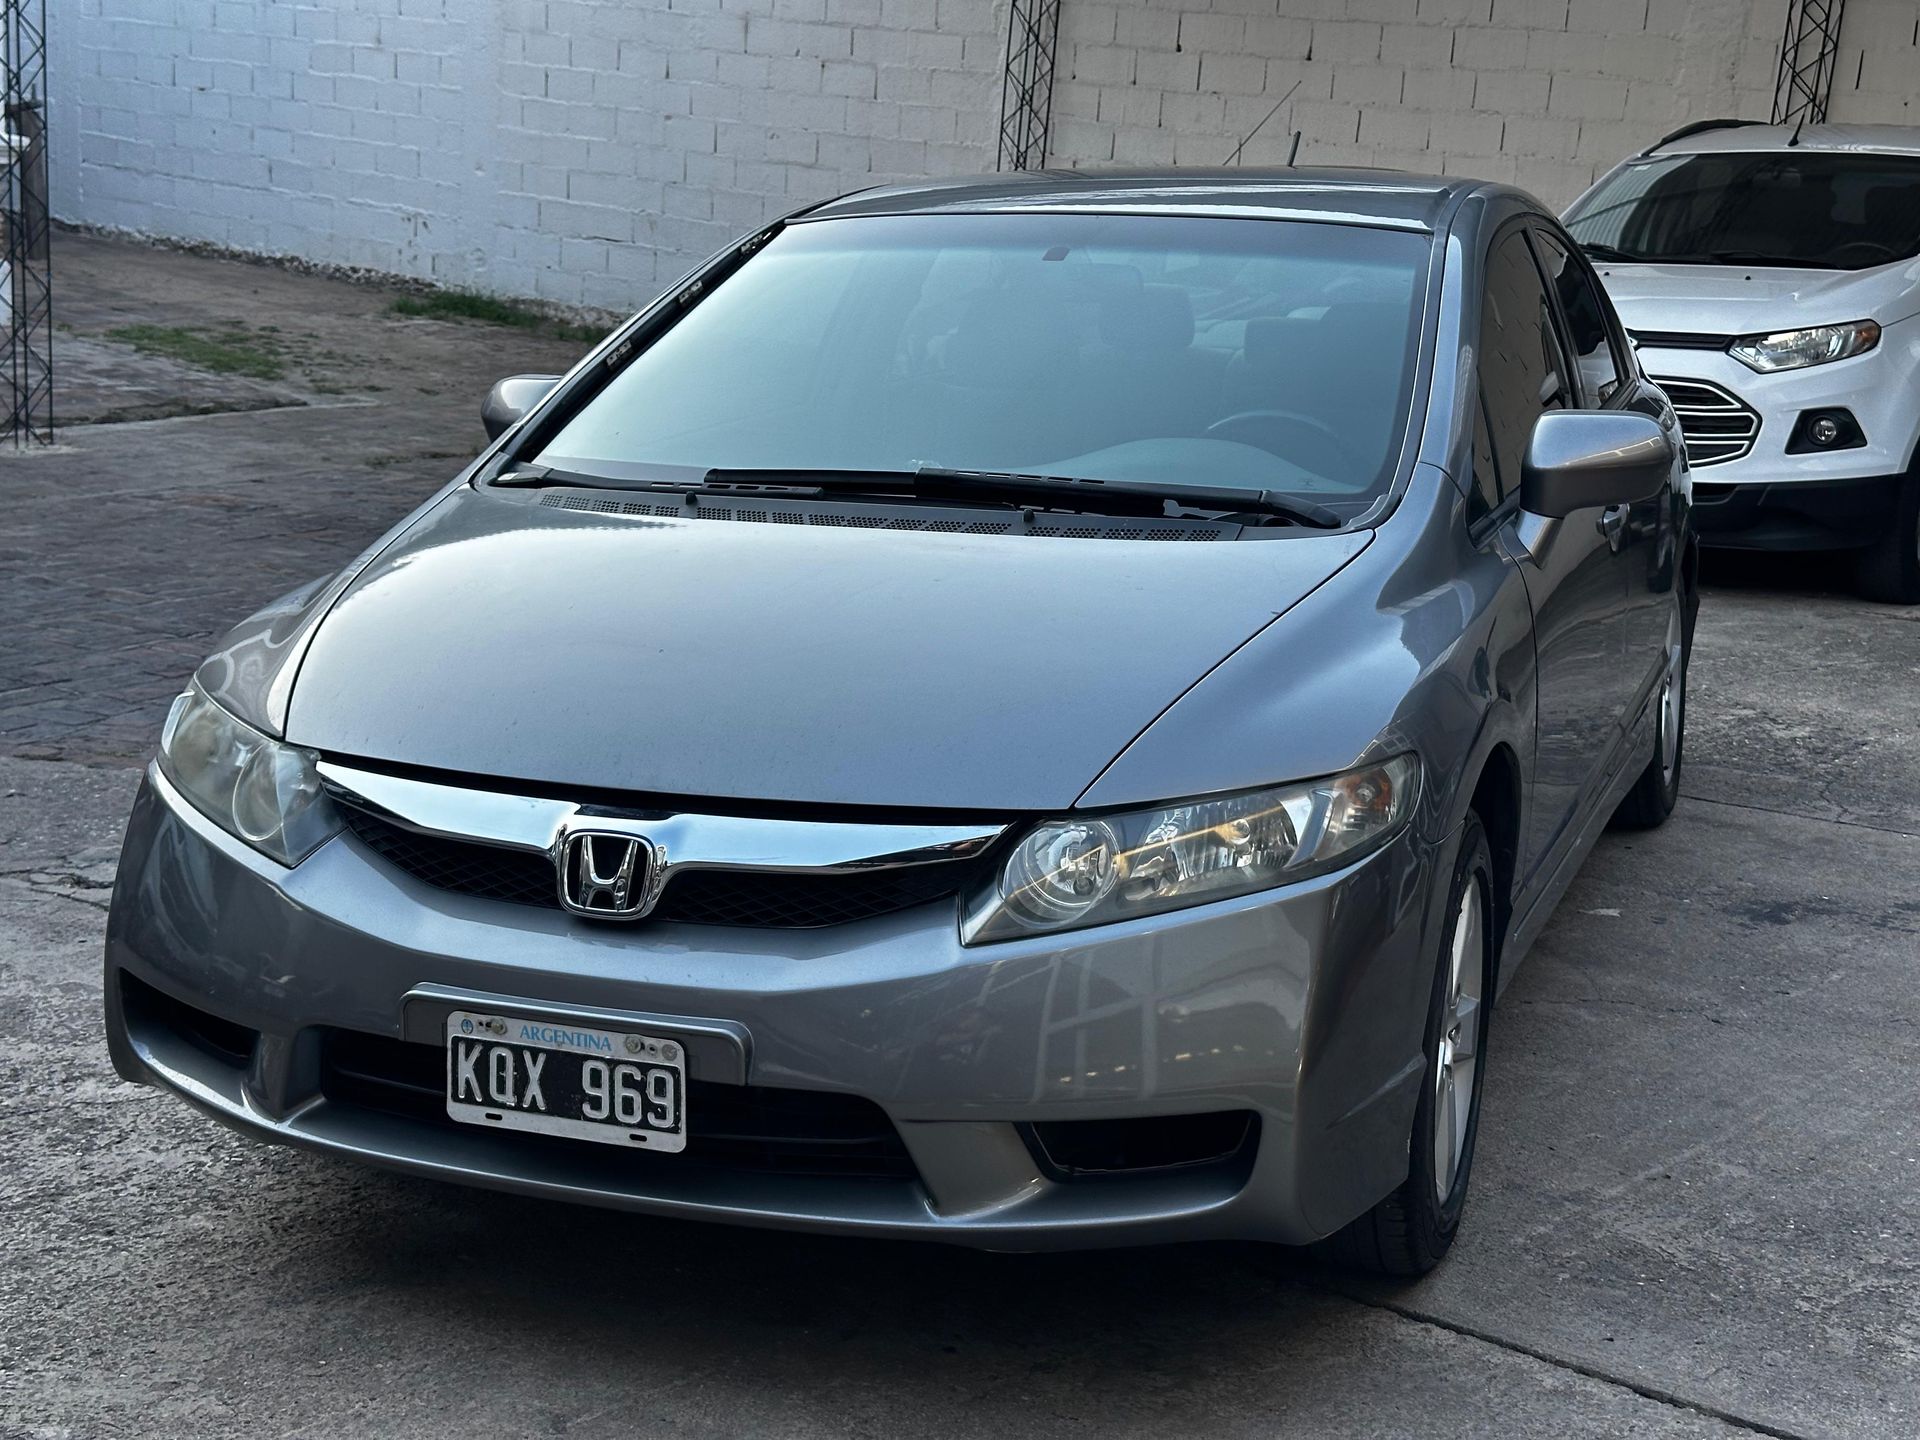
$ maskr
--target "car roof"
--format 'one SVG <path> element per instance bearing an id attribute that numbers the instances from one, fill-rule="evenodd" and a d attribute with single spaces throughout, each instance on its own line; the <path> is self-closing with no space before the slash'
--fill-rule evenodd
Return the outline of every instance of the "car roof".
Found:
<path id="1" fill-rule="evenodd" d="M 1797 145 L 1789 146 L 1797 130 L 1793 125 L 1727 123 L 1724 127 L 1705 130 L 1657 147 L 1651 153 L 1661 155 L 1719 152 L 1769 152 L 1791 148 L 1864 153 L 1920 154 L 1920 127 L 1893 125 L 1818 124 L 1799 127 Z"/>
<path id="2" fill-rule="evenodd" d="M 884 186 L 838 198 L 806 213 L 807 220 L 879 215 L 1049 212 L 1129 214 L 1168 214 L 1210 217 L 1314 220 L 1434 232 L 1452 201 L 1482 182 L 1385 170 L 1305 167 L 1265 169 L 1251 168 L 1017 172 Z"/>

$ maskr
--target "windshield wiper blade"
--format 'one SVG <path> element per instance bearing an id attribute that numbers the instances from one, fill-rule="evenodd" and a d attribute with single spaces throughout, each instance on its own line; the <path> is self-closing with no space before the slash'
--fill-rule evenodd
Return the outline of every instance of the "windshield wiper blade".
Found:
<path id="1" fill-rule="evenodd" d="M 707 493 L 739 495 L 904 494 L 924 498 L 963 498 L 1090 508 L 1093 501 L 1101 513 L 1164 517 L 1168 503 L 1184 509 L 1274 518 L 1309 528 L 1337 529 L 1345 523 L 1339 513 L 1289 492 L 1233 487 L 1200 487 L 1149 482 L 1103 480 L 1043 474 L 921 467 L 895 470 L 818 469 L 801 467 L 715 467 L 699 479 L 645 480 L 578 473 L 545 466 L 510 467 L 484 481 L 486 485 L 509 488 L 577 487 L 643 491 L 680 495 Z"/>
<path id="2" fill-rule="evenodd" d="M 1578 242 L 1581 250 L 1591 259 L 1621 263 L 1644 263 L 1646 258 L 1620 249 L 1613 245 L 1602 242 Z"/>
<path id="3" fill-rule="evenodd" d="M 1787 268 L 1828 269 L 1837 267 L 1816 260 L 1778 255 L 1760 251 L 1730 249 L 1707 252 L 1704 258 L 1714 263 L 1734 265 L 1756 265 Z"/>
<path id="4" fill-rule="evenodd" d="M 701 487 L 724 490 L 769 485 L 807 486 L 849 493 L 907 493 L 922 497 L 985 498 L 1016 504 L 1027 501 L 1077 506 L 1096 502 L 1103 513 L 1162 515 L 1166 503 L 1190 509 L 1247 513 L 1279 518 L 1310 528 L 1339 528 L 1344 522 L 1338 514 L 1314 502 L 1282 492 L 1238 487 L 1200 487 L 1152 482 L 1105 480 L 1047 474 L 959 469 L 923 466 L 910 470 L 844 470 L 792 468 L 716 468 L 708 472 Z M 649 488 L 686 488 L 663 482 Z"/>
<path id="5" fill-rule="evenodd" d="M 1204 509 L 1221 508 L 1230 514 L 1256 515 L 1281 519 L 1306 528 L 1323 529 L 1338 529 L 1346 523 L 1343 517 L 1331 509 L 1297 495 L 1283 492 L 1247 489 L 1243 491 L 1219 490 L 1211 492 L 1219 500 L 1195 502 L 1187 498 L 1184 491 L 1168 496 L 1177 504 L 1192 504 Z M 1229 504 L 1225 497 L 1238 493 L 1251 498 L 1245 501 Z"/>
<path id="6" fill-rule="evenodd" d="M 1153 514 L 1166 502 L 1191 509 L 1270 515 L 1312 528 L 1338 528 L 1343 522 L 1338 514 L 1313 502 L 1280 492 L 1246 487 L 1210 487 L 1026 473 L 964 470 L 922 466 L 913 475 L 936 493 L 941 487 L 986 494 L 998 492 L 1013 497 L 1023 495 L 1050 500 L 1063 493 L 1076 499 L 1097 500 L 1110 507 L 1115 498 L 1125 497 L 1120 503 L 1139 506 L 1138 513 Z"/>
<path id="7" fill-rule="evenodd" d="M 644 491 L 676 495 L 694 495 L 699 493 L 817 495 L 827 491 L 862 493 L 912 493 L 917 489 L 918 471 L 815 469 L 799 467 L 713 468 L 694 478 L 650 479 L 566 471 L 543 465 L 508 467 L 485 481 L 487 485 L 512 488 L 570 487 Z"/>

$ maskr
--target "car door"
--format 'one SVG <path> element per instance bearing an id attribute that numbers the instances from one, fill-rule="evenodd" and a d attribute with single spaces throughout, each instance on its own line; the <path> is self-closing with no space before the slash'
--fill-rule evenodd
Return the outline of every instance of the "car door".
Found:
<path id="1" fill-rule="evenodd" d="M 1621 560 L 1626 591 L 1622 635 L 1627 676 L 1633 680 L 1622 722 L 1630 727 L 1667 671 L 1670 645 L 1678 641 L 1676 591 L 1680 562 L 1671 491 L 1667 489 L 1629 507 L 1615 507 L 1620 522 L 1610 539 Z M 1554 294 L 1586 407 L 1642 410 L 1666 426 L 1678 447 L 1679 437 L 1670 408 L 1652 387 L 1641 381 L 1597 278 L 1567 240 L 1542 224 L 1533 229 L 1538 256 Z"/>
<path id="2" fill-rule="evenodd" d="M 1594 801 L 1618 750 L 1619 727 L 1633 684 L 1624 671 L 1625 566 L 1600 509 L 1581 510 L 1558 521 L 1540 523 L 1519 507 L 1521 468 L 1536 419 L 1549 409 L 1576 408 L 1583 398 L 1562 342 L 1557 313 L 1522 223 L 1499 231 L 1488 253 L 1477 363 L 1491 465 L 1495 472 L 1503 544 L 1516 559 L 1533 609 L 1536 664 L 1536 742 L 1520 869 L 1529 880 L 1571 845 L 1578 819 Z"/>

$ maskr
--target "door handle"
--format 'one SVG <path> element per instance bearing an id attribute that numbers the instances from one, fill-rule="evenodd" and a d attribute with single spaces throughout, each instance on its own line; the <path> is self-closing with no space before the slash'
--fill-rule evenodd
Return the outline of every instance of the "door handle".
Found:
<path id="1" fill-rule="evenodd" d="M 1623 504 L 1607 507 L 1597 520 L 1597 530 L 1608 539 L 1610 549 L 1617 551 L 1623 538 L 1630 515 L 1630 506 Z"/>

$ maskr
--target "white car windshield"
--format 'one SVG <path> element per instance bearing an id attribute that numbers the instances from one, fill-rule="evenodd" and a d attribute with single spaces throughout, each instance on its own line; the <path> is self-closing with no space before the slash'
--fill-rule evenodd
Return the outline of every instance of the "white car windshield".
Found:
<path id="1" fill-rule="evenodd" d="M 1893 263 L 1920 253 L 1920 156 L 1803 150 L 1756 153 L 1720 152 L 1656 157 L 1623 165 L 1578 204 L 1565 220 L 1570 233 L 1596 258 L 1624 262 L 1739 264 L 1853 270 Z"/>
<path id="2" fill-rule="evenodd" d="M 1265 220 L 1063 214 L 982 214 L 821 220 L 790 225 L 636 358 L 549 440 L 537 464 L 612 479 L 678 478 L 715 468 L 855 471 L 980 470 L 1191 486 L 1250 486 L 1348 501 L 1369 499 L 1391 480 L 1405 434 L 1430 236 L 1354 225 Z"/>

